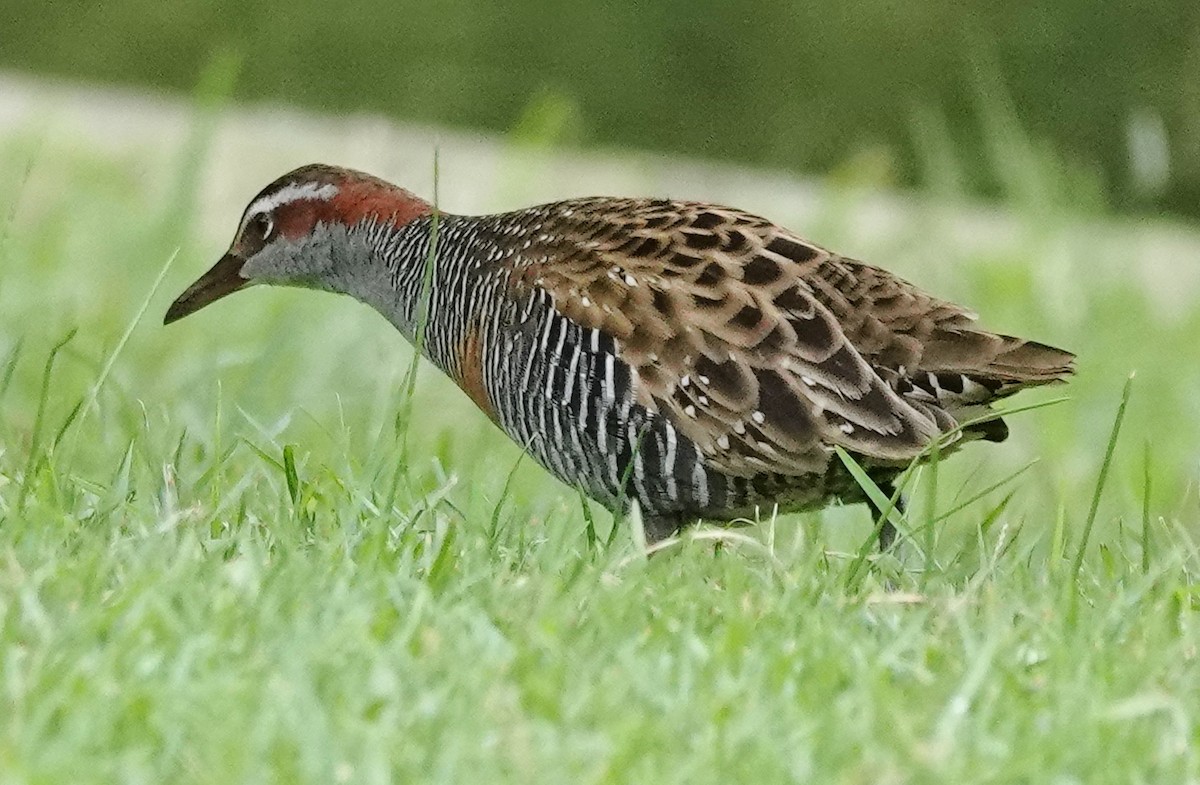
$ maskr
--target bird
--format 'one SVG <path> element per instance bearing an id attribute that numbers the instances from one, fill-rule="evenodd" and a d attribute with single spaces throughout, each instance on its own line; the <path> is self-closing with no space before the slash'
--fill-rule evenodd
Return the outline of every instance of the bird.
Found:
<path id="1" fill-rule="evenodd" d="M 810 511 L 835 503 L 864 503 L 883 514 L 837 452 L 844 450 L 890 498 L 899 475 L 938 441 L 941 457 L 972 441 L 1003 442 L 1009 429 L 989 406 L 1022 389 L 1064 381 L 1074 370 L 1074 354 L 1046 344 L 983 330 L 970 310 L 934 296 L 884 269 L 834 253 L 761 216 L 727 206 L 662 198 L 593 197 L 570 199 L 486 216 L 445 213 L 412 192 L 363 171 L 313 163 L 286 173 L 260 191 L 245 208 L 229 251 L 170 305 L 163 322 L 168 325 L 232 293 L 260 283 L 344 293 L 375 309 L 549 473 L 621 515 L 637 503 L 647 544 L 654 546 L 699 521 L 732 526 L 774 512 Z M 880 548 L 890 548 L 897 534 L 889 519 L 879 529 Z"/>

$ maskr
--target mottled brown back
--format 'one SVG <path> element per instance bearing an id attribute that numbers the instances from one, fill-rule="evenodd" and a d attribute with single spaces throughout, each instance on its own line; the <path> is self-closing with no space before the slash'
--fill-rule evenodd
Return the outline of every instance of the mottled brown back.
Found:
<path id="1" fill-rule="evenodd" d="M 592 199 L 531 208 L 529 230 L 513 271 L 516 288 L 540 287 L 551 294 L 556 310 L 586 328 L 596 328 L 618 341 L 620 356 L 634 371 L 637 400 L 648 409 L 666 414 L 683 435 L 694 441 L 712 466 L 737 477 L 769 473 L 799 475 L 822 471 L 835 444 L 878 462 L 908 462 L 935 436 L 952 429 L 991 402 L 1021 388 L 1060 380 L 1071 372 L 1072 354 L 1048 346 L 979 330 L 968 310 L 931 296 L 882 269 L 837 256 L 758 216 L 714 205 L 660 200 Z M 1003 439 L 1003 425 L 980 428 L 984 438 Z"/>

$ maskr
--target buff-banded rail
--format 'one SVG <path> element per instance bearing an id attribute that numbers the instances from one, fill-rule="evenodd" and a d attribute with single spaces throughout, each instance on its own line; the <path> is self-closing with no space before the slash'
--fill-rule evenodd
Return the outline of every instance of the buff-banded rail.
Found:
<path id="1" fill-rule="evenodd" d="M 1072 372 L 1073 354 L 1044 344 L 980 329 L 973 314 L 882 269 L 829 252 L 771 221 L 740 210 L 701 202 L 603 197 L 566 200 L 493 215 L 471 216 L 445 213 L 403 188 L 356 170 L 313 164 L 292 171 L 265 187 L 245 209 L 229 252 L 172 304 L 164 321 L 172 322 L 254 283 L 297 286 L 347 294 L 377 310 L 410 341 L 423 329 L 420 347 L 427 359 L 451 377 L 492 421 L 556 477 L 618 512 L 638 502 L 648 543 L 655 543 L 694 521 L 725 522 L 869 499 L 835 451 L 840 446 L 888 494 L 899 473 L 938 438 L 942 456 L 971 440 L 1003 441 L 1008 431 L 1002 419 L 980 419 L 992 403 L 1021 389 L 1061 381 Z M 880 531 L 884 546 L 894 533 L 889 524 Z"/>

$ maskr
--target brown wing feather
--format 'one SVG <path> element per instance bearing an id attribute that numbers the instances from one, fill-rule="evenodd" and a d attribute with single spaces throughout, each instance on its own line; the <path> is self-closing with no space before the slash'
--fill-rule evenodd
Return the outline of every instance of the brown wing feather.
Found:
<path id="1" fill-rule="evenodd" d="M 836 256 L 759 217 L 728 208 L 670 201 L 599 199 L 559 203 L 530 211 L 543 217 L 514 269 L 514 280 L 546 289 L 560 312 L 584 326 L 602 330 L 617 340 L 620 356 L 633 370 L 639 403 L 663 413 L 722 470 L 745 477 L 767 471 L 799 475 L 824 469 L 833 444 L 884 461 L 905 461 L 916 455 L 933 436 L 954 426 L 954 420 L 930 396 L 905 396 L 900 382 L 917 370 L 991 374 L 999 385 L 1043 380 L 1061 374 L 1060 353 L 971 328 L 972 316 L 963 309 L 930 296 L 885 271 Z"/>
<path id="2" fill-rule="evenodd" d="M 975 314 L 961 307 L 934 297 L 880 268 L 838 256 L 829 256 L 813 273 L 819 299 L 833 312 L 856 347 L 873 365 L 931 372 L 956 371 L 980 380 L 991 380 L 1005 384 L 1035 383 L 1053 380 L 1071 372 L 1072 354 L 1040 343 L 979 330 L 975 325 Z"/>

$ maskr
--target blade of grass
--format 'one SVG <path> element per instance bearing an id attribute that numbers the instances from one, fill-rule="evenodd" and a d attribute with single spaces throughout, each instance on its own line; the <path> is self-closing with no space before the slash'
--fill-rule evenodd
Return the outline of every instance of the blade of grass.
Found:
<path id="1" fill-rule="evenodd" d="M 1070 400 L 1066 395 L 1057 398 L 991 412 L 963 422 L 933 440 L 917 454 L 895 482 L 896 493 L 894 498 L 888 499 L 851 456 L 840 447 L 836 448 L 839 457 L 870 499 L 882 512 L 871 536 L 863 543 L 850 567 L 847 580 L 851 582 L 856 578 L 871 549 L 873 538 L 877 538 L 885 520 L 891 516 L 898 500 L 915 475 L 916 469 L 936 451 L 940 452 L 958 439 L 962 432 L 975 425 L 1020 413 L 1047 407 Z M 922 559 L 929 558 L 925 548 L 921 547 Z"/>
<path id="2" fill-rule="evenodd" d="M 1151 465 L 1152 459 L 1149 439 L 1144 444 L 1143 469 L 1142 527 L 1141 558 L 1141 566 L 1143 574 L 1148 574 L 1150 569 L 1152 544 L 1151 535 L 1151 499 L 1152 477 Z"/>
<path id="3" fill-rule="evenodd" d="M 500 525 L 500 514 L 502 506 L 508 498 L 513 480 L 522 460 L 529 450 L 528 442 L 515 461 L 507 475 L 499 498 L 493 508 L 488 534 L 489 543 L 494 547 L 498 540 Z"/>
<path id="4" fill-rule="evenodd" d="M 1081 569 L 1086 549 L 1095 521 L 1101 496 L 1106 483 L 1117 441 L 1131 393 L 1134 374 L 1130 374 L 1125 383 L 1098 477 L 1095 489 L 1093 493 L 1090 508 L 1072 566 L 1073 575 L 1077 578 Z"/>
<path id="5" fill-rule="evenodd" d="M 433 195 L 432 199 L 433 211 L 431 216 L 429 249 L 424 262 L 418 300 L 415 306 L 415 331 L 413 343 L 413 357 L 403 383 L 404 398 L 403 405 L 402 464 L 407 465 L 408 448 L 407 440 L 417 376 L 426 341 L 437 261 L 437 249 L 439 241 L 440 213 L 438 206 L 439 202 L 439 150 L 435 147 L 433 157 Z"/>
<path id="6" fill-rule="evenodd" d="M 969 580 L 963 594 L 970 594 L 994 572 L 999 562 L 999 557 L 1003 555 L 1015 539 L 1010 540 L 1008 544 L 1000 543 L 991 557 L 987 557 L 983 534 L 994 524 L 1007 508 L 1016 492 L 1010 492 L 991 510 L 987 513 L 977 530 L 976 539 L 976 545 L 979 555 L 979 567 Z M 969 545 L 964 545 L 955 556 L 954 562 L 964 562 L 968 554 Z"/>
<path id="7" fill-rule="evenodd" d="M 949 444 L 956 440 L 962 432 L 976 425 L 1026 412 L 1044 408 L 1066 402 L 1072 399 L 1068 395 L 1015 407 L 990 411 L 986 414 L 963 422 L 942 434 L 939 449 L 944 449 Z M 916 461 L 928 456 L 933 447 L 932 442 L 918 454 Z"/>
<path id="8" fill-rule="evenodd" d="M 928 465 L 928 478 L 926 484 L 926 514 L 927 518 L 924 535 L 925 545 L 925 561 L 921 579 L 921 586 L 923 591 L 935 566 L 934 560 L 936 508 L 938 483 L 938 468 L 940 461 L 940 451 L 936 446 L 931 453 Z"/>
<path id="9" fill-rule="evenodd" d="M 898 482 L 894 496 L 890 498 L 884 493 L 855 459 L 846 451 L 839 446 L 834 448 L 840 460 L 876 508 L 881 511 L 872 531 L 860 546 L 848 570 L 846 581 L 846 587 L 852 586 L 857 578 L 868 555 L 876 542 L 885 521 L 891 520 L 899 532 L 907 534 L 910 530 L 907 521 L 896 506 L 905 486 Z"/>
<path id="10" fill-rule="evenodd" d="M 265 450 L 257 445 L 248 438 L 243 437 L 241 441 L 254 453 L 265 462 L 282 474 L 285 470 L 284 465 Z"/>
<path id="11" fill-rule="evenodd" d="M 215 511 L 220 505 L 222 490 L 222 482 L 223 474 L 221 469 L 224 464 L 222 453 L 222 414 L 223 388 L 219 378 L 216 384 L 217 396 L 216 394 L 213 430 L 213 452 L 216 462 L 213 466 L 212 477 L 212 507 Z"/>
<path id="12" fill-rule="evenodd" d="M 21 352 L 24 345 L 25 336 L 18 337 L 3 364 L 3 369 L 0 373 L 0 399 L 4 396 L 10 387 Z"/>
<path id="13" fill-rule="evenodd" d="M 644 427 L 638 431 L 631 453 L 629 462 L 623 471 L 619 484 L 620 496 L 626 496 L 626 490 L 632 477 L 637 455 L 638 455 L 643 438 L 648 429 Z M 638 536 L 640 536 L 641 550 L 645 549 L 644 527 L 640 507 L 637 507 L 638 516 L 637 523 L 638 530 L 635 534 L 635 543 L 639 542 Z M 622 516 L 615 516 L 612 530 L 608 539 L 608 545 L 614 539 L 617 526 L 617 519 Z M 634 505 L 629 508 L 631 512 L 638 503 L 633 499 Z"/>
<path id="14" fill-rule="evenodd" d="M 70 448 L 66 453 L 68 472 L 73 464 L 83 426 L 91 410 L 97 407 L 98 397 L 113 369 L 118 358 L 129 341 L 135 329 L 143 318 L 149 306 L 178 255 L 180 249 L 176 248 L 166 260 L 113 349 L 108 355 L 98 375 L 79 406 L 70 415 L 60 429 L 55 441 L 60 442 L 68 432 L 72 432 Z M 77 426 L 72 431 L 72 424 Z"/>
<path id="15" fill-rule="evenodd" d="M 1066 512 L 1065 505 L 1060 502 L 1055 519 L 1055 525 L 1051 536 L 1050 551 L 1050 563 L 1055 570 L 1064 560 L 1066 548 Z"/>
<path id="16" fill-rule="evenodd" d="M 450 576 L 455 559 L 454 545 L 456 540 L 456 527 L 447 521 L 444 527 L 437 552 L 428 571 L 426 581 L 435 594 L 443 587 Z"/>
<path id="17" fill-rule="evenodd" d="M 956 505 L 949 510 L 940 514 L 933 518 L 933 523 L 937 523 L 947 519 L 970 506 L 991 493 L 1011 482 L 1037 464 L 1040 459 L 1034 459 L 1020 468 L 975 494 L 965 501 Z"/>
<path id="18" fill-rule="evenodd" d="M 596 531 L 594 519 L 587 498 L 582 489 L 577 488 L 577 493 L 580 503 L 582 512 L 585 522 L 585 537 L 589 551 L 597 550 L 598 545 L 598 536 Z"/>
<path id="19" fill-rule="evenodd" d="M 283 461 L 283 469 L 289 497 L 296 513 L 300 513 L 300 484 L 294 454 L 294 445 L 288 444 L 283 447 L 282 455 Z"/>
<path id="20" fill-rule="evenodd" d="M 978 545 L 983 553 L 986 548 L 986 538 L 992 528 L 997 522 L 1001 514 L 1008 506 L 1011 502 L 1015 494 L 1015 491 L 1011 491 L 1001 499 L 999 504 L 986 514 L 980 523 L 977 529 Z"/>
<path id="21" fill-rule="evenodd" d="M 162 266 L 131 320 L 127 323 L 126 327 L 114 348 L 109 354 L 97 378 L 89 390 L 85 401 L 84 410 L 80 423 L 86 418 L 89 411 L 95 407 L 99 394 L 110 375 L 117 360 L 131 337 L 133 332 L 144 316 L 165 277 L 179 254 L 179 248 L 175 248 Z"/>
<path id="22" fill-rule="evenodd" d="M 16 505 L 17 512 L 23 512 L 31 489 L 35 468 L 39 459 L 41 435 L 44 423 L 53 369 L 57 356 L 77 334 L 78 328 L 72 328 L 50 351 L 43 371 L 41 388 L 30 441 L 30 446 L 20 493 Z"/>
<path id="23" fill-rule="evenodd" d="M 402 382 L 402 398 L 395 422 L 395 433 L 400 445 L 399 459 L 396 464 L 386 499 L 385 509 L 394 508 L 401 482 L 407 475 L 409 460 L 408 437 L 411 422 L 415 388 L 425 343 L 437 256 L 440 220 L 439 201 L 439 150 L 435 146 L 433 158 L 433 191 L 429 249 L 423 265 L 421 284 L 414 312 L 415 322 L 415 332 L 412 344 L 413 352 L 412 359 Z"/>

